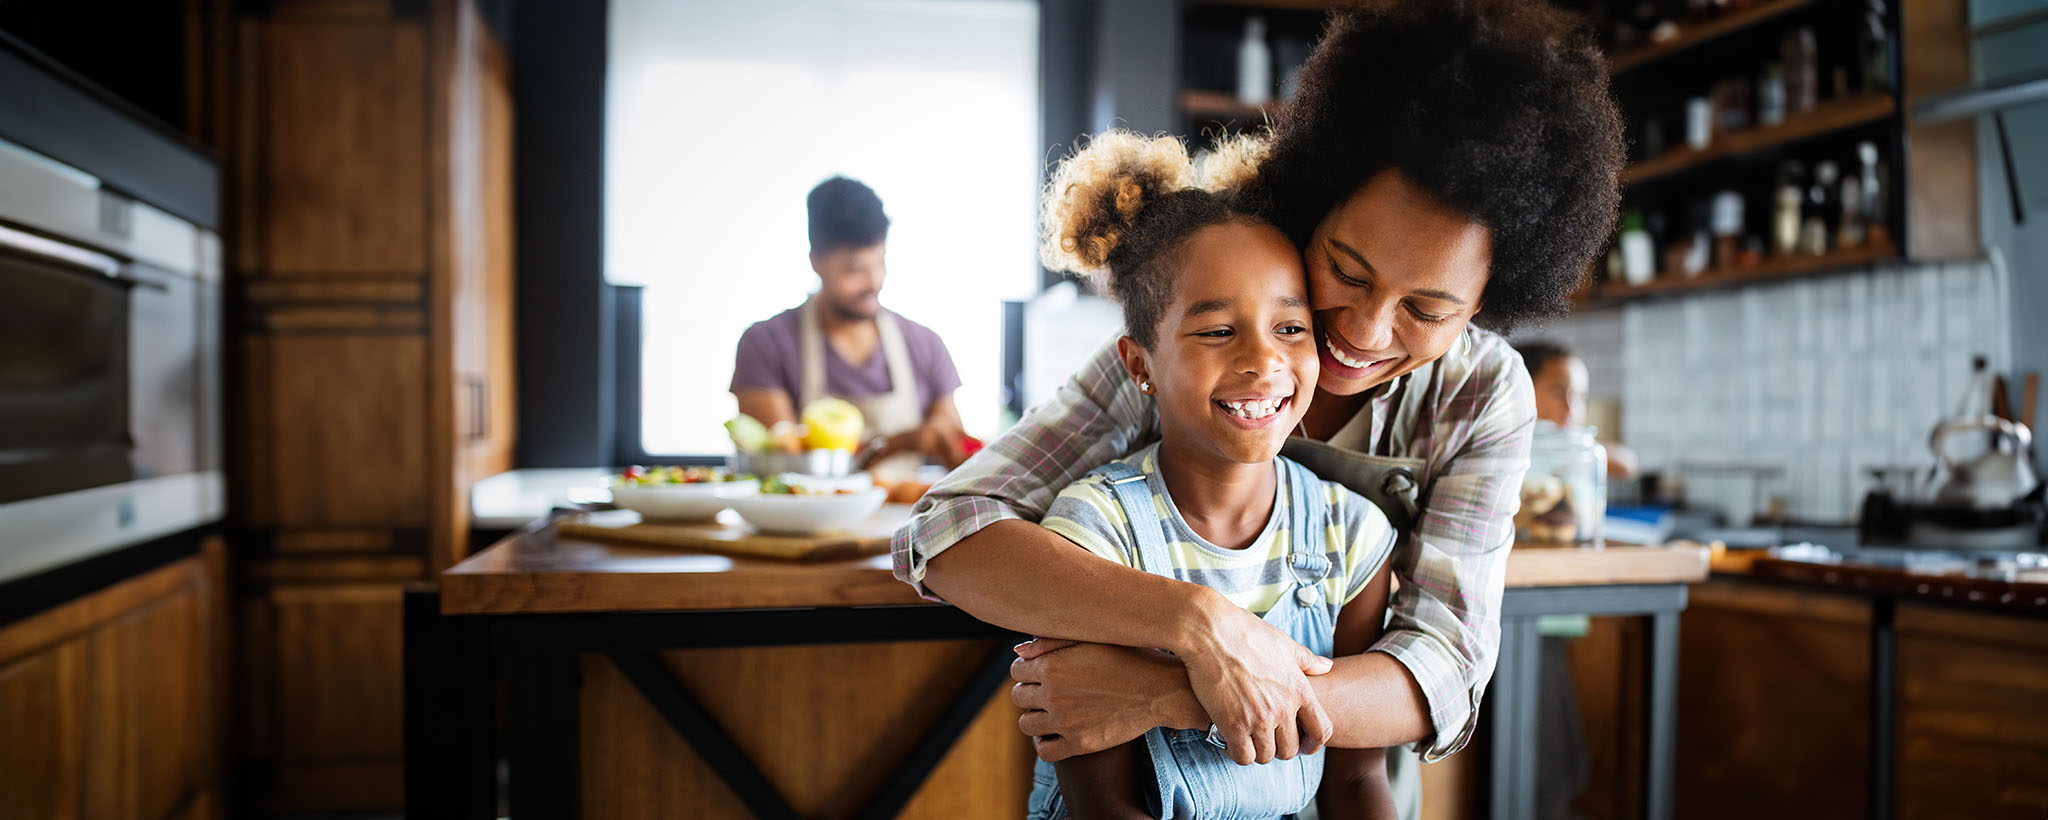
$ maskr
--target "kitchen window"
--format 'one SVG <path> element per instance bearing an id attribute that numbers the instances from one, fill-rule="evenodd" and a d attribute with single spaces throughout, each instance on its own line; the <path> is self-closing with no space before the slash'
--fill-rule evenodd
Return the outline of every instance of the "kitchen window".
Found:
<path id="1" fill-rule="evenodd" d="M 1039 165 L 1038 5 L 1024 0 L 792 0 L 760 5 L 613 0 L 608 83 L 605 250 L 608 281 L 644 286 L 641 408 L 643 449 L 652 454 L 716 454 L 731 449 L 720 424 L 738 412 L 729 388 L 735 343 L 748 325 L 799 304 L 818 283 L 807 259 L 805 196 L 814 184 L 837 173 L 864 181 L 879 193 L 892 220 L 882 301 L 887 308 L 935 330 L 946 341 L 963 383 L 954 396 L 970 433 L 991 434 L 999 418 L 1003 301 L 1028 298 L 1036 289 L 1036 199 Z"/>

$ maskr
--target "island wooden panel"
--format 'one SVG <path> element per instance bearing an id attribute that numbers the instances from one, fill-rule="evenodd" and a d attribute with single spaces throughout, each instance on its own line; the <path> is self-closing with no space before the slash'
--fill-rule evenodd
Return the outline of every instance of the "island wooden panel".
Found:
<path id="1" fill-rule="evenodd" d="M 1986 819 L 2038 820 L 2048 816 L 2048 621 L 1904 603 L 1897 610 L 1897 816 L 1903 820 L 1964 817 Z"/>
<path id="2" fill-rule="evenodd" d="M 985 641 L 928 642 L 677 651 L 660 657 L 801 816 L 831 820 L 853 818 L 996 643 Z M 582 666 L 582 816 L 610 818 L 746 818 L 752 815 L 604 656 L 586 655 Z M 908 820 L 1021 817 L 1030 786 L 1031 746 L 1015 727 L 1019 713 L 1001 687 L 899 816 Z"/>
<path id="3" fill-rule="evenodd" d="M 1718 579 L 1692 587 L 1689 605 L 1681 621 L 1678 697 L 1676 815 L 1681 820 L 1860 817 L 1869 815 L 1870 753 L 1869 648 L 1870 610 L 1867 602 L 1857 597 Z"/>

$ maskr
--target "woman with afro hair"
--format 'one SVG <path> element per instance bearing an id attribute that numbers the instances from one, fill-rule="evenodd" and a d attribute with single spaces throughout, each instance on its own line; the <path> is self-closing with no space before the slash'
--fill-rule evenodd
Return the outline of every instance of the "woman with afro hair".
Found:
<path id="1" fill-rule="evenodd" d="M 1347 752 L 1405 745 L 1432 761 L 1466 745 L 1497 655 L 1504 570 L 1536 411 L 1529 375 L 1501 334 L 1517 324 L 1560 315 L 1615 222 L 1624 154 L 1603 57 L 1577 19 L 1542 2 L 1526 0 L 1384 0 L 1334 11 L 1268 141 L 1229 152 L 1219 161 L 1240 163 L 1239 200 L 1282 231 L 1302 252 L 1321 372 L 1289 455 L 1325 473 L 1363 468 L 1377 478 L 1372 496 L 1403 529 L 1389 560 L 1397 582 L 1384 632 L 1365 650 L 1323 659 L 1206 587 L 1103 561 L 1037 524 L 1058 492 L 1091 470 L 1158 440 L 1158 409 L 1130 380 L 1112 342 L 1103 346 L 1060 392 L 931 489 L 892 544 L 897 577 L 985 621 L 1041 638 L 1018 649 L 1013 696 L 1042 759 L 1057 760 L 1113 749 L 1158 727 L 1207 730 L 1241 764 L 1287 758 L 1328 746 L 1326 779 L 1345 777 Z M 1412 764 L 1388 755 L 1404 815 L 1413 814 Z M 1179 664 L 1156 663 L 1162 648 Z"/>

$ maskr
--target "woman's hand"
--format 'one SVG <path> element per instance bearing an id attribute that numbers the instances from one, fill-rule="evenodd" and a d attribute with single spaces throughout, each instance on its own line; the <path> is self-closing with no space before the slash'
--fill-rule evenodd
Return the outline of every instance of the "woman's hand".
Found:
<path id="1" fill-rule="evenodd" d="M 1039 756 L 1050 762 L 1103 751 L 1138 738 L 1155 726 L 1185 726 L 1208 722 L 1188 685 L 1186 673 L 1179 662 L 1160 651 L 1069 641 L 1042 639 L 1017 646 L 1019 657 L 1012 665 L 1012 701 L 1026 712 L 1019 719 L 1020 730 L 1032 737 Z"/>
<path id="2" fill-rule="evenodd" d="M 1333 668 L 1332 660 L 1311 652 L 1265 621 L 1226 602 L 1224 609 L 1214 611 L 1205 640 L 1180 656 L 1194 693 L 1228 745 L 1228 756 L 1240 765 L 1269 762 L 1320 749 L 1334 733 L 1333 725 L 1305 676 L 1325 674 Z"/>

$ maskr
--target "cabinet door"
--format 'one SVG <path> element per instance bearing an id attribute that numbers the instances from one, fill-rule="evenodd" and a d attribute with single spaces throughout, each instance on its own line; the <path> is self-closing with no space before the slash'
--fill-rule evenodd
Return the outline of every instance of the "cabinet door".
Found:
<path id="1" fill-rule="evenodd" d="M 0 817 L 66 820 L 157 820 L 219 817 L 217 689 L 214 589 L 199 559 L 182 560 L 0 628 Z"/>
<path id="2" fill-rule="evenodd" d="M 0 745 L 0 807 L 6 807 L 11 816 L 73 820 L 81 817 L 84 792 L 83 668 L 85 651 L 81 642 L 70 642 L 0 665 Z"/>
<path id="3" fill-rule="evenodd" d="M 447 83 L 446 132 L 447 178 L 443 206 L 448 214 L 445 271 L 449 284 L 448 321 L 435 332 L 444 336 L 451 361 L 436 364 L 449 370 L 453 417 L 448 419 L 449 505 L 436 513 L 445 534 L 436 534 L 438 567 L 454 563 L 467 555 L 468 493 L 474 481 L 510 469 L 515 435 L 512 242 L 512 105 L 508 65 L 503 49 L 467 2 L 443 2 L 436 7 L 436 32 L 445 32 Z"/>
<path id="4" fill-rule="evenodd" d="M 190 588 L 107 623 L 84 638 L 87 698 L 84 727 L 89 762 L 85 795 L 86 817 L 155 820 L 179 815 L 211 789 L 212 712 L 211 663 L 205 605 L 196 589 Z"/>
<path id="5" fill-rule="evenodd" d="M 1897 611 L 1897 657 L 1896 816 L 1904 820 L 1963 817 L 1967 818 L 2033 820 L 2048 816 L 2048 624 L 2032 619 L 1904 604 Z"/>
<path id="6" fill-rule="evenodd" d="M 1866 816 L 1870 801 L 1869 604 L 1859 598 L 1722 580 L 1694 586 L 1681 622 L 1677 724 L 1676 817 L 1706 820 Z"/>
<path id="7" fill-rule="evenodd" d="M 245 712 L 245 748 L 264 776 L 253 783 L 257 807 L 264 814 L 395 810 L 402 805 L 401 583 L 330 585 L 280 585 L 243 604 L 243 651 L 248 697 Z"/>
<path id="8" fill-rule="evenodd" d="M 260 529 L 301 530 L 340 529 L 423 529 L 427 523 L 426 384 L 427 347 L 424 337 L 403 333 L 289 332 L 245 335 L 239 344 L 244 443 L 241 447 L 234 505 L 241 523 Z"/>
<path id="9" fill-rule="evenodd" d="M 427 269 L 426 180 L 428 176 L 425 135 L 427 44 L 422 21 L 393 13 L 391 4 L 298 0 L 264 4 L 268 15 L 257 24 L 261 37 L 240 65 L 250 95 L 244 125 L 257 150 L 248 152 L 239 266 L 271 276 L 328 278 L 373 275 L 422 275 Z"/>

